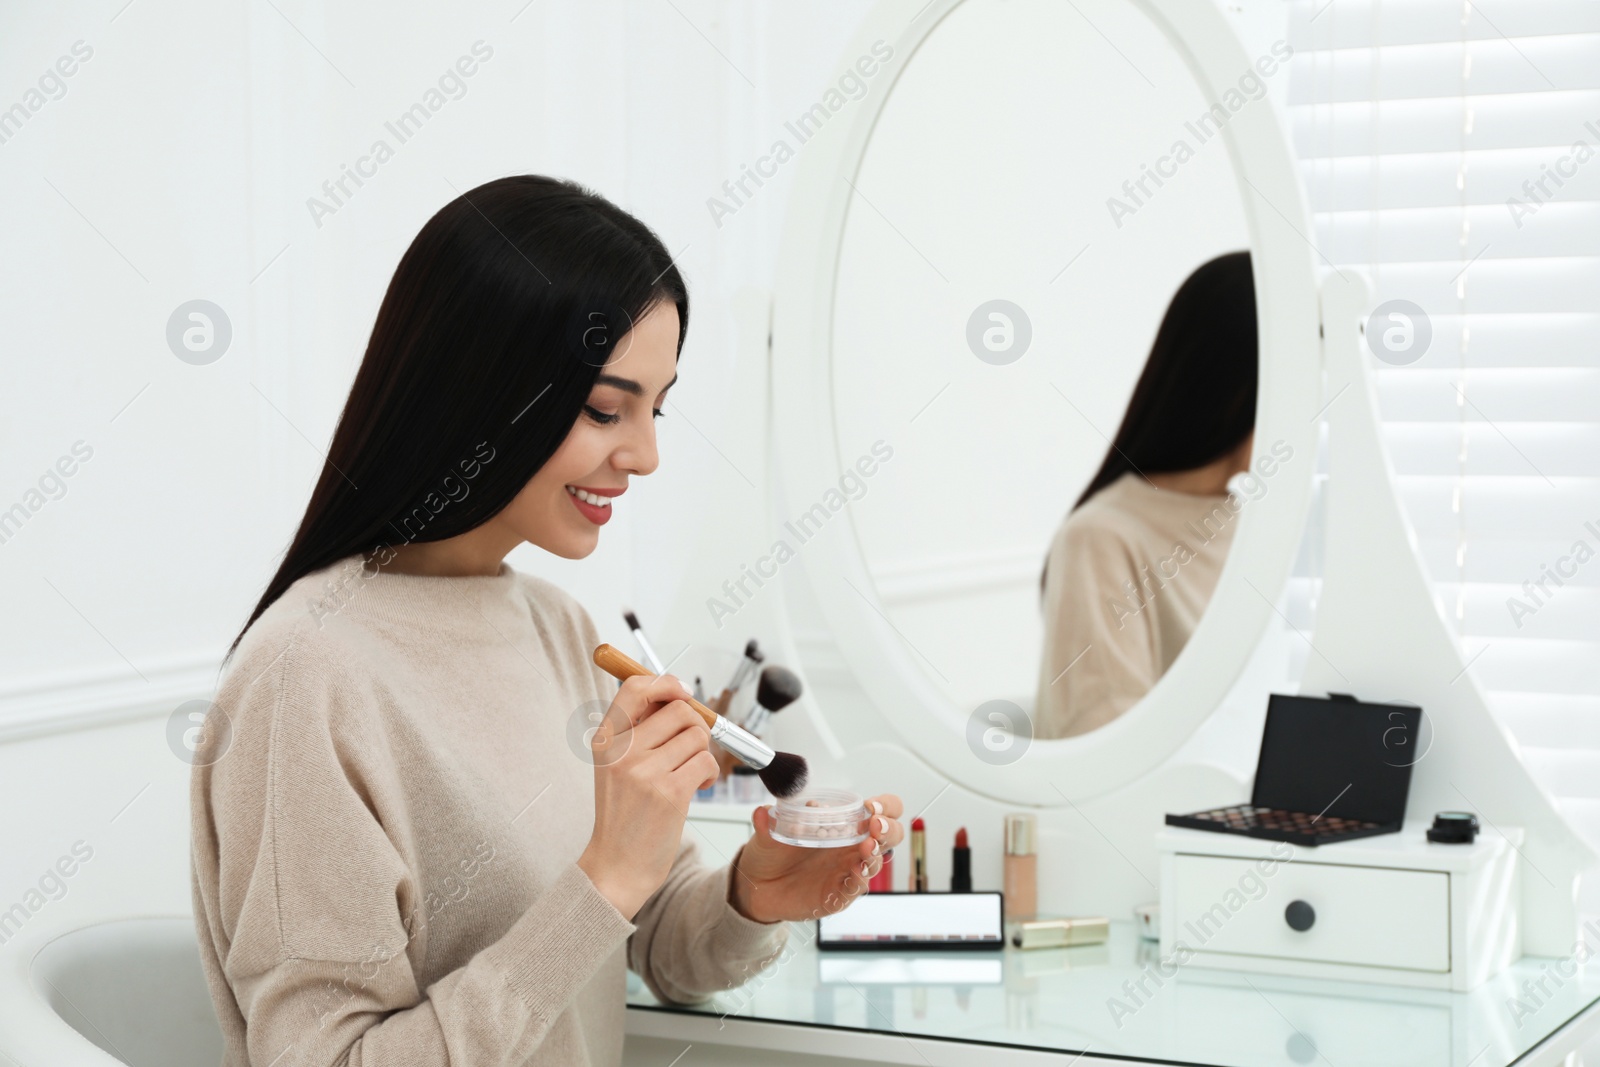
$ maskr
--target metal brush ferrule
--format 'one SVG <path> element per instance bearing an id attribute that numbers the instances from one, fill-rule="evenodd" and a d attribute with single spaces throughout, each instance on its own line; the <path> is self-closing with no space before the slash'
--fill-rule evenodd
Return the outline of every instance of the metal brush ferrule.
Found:
<path id="1" fill-rule="evenodd" d="M 760 661 L 747 655 L 743 656 L 727 686 L 730 691 L 736 692 L 748 683 L 760 665 Z"/>
<path id="2" fill-rule="evenodd" d="M 719 716 L 710 731 L 711 739 L 740 761 L 758 770 L 766 768 L 775 758 L 776 752 L 765 743 L 724 716 Z"/>

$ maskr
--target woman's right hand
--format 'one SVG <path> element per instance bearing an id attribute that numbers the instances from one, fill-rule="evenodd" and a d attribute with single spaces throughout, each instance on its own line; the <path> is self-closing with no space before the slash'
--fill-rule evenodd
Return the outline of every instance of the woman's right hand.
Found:
<path id="1" fill-rule="evenodd" d="M 710 733 L 701 717 L 684 699 L 692 694 L 681 681 L 670 675 L 641 675 L 624 680 L 591 739 L 595 777 L 595 823 L 591 838 L 578 863 L 598 889 L 630 921 L 666 878 L 677 855 L 690 802 L 696 790 L 716 780 L 719 765 L 709 750 Z"/>

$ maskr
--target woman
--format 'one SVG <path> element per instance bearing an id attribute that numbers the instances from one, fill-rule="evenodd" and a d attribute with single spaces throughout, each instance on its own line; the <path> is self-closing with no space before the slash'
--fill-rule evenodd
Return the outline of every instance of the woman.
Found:
<path id="1" fill-rule="evenodd" d="M 394 274 L 309 506 L 283 562 L 235 643 L 194 770 L 191 793 L 194 906 L 205 969 L 226 1040 L 228 1065 L 618 1064 L 621 1054 L 626 965 L 663 1000 L 690 1001 L 753 976 L 782 949 L 786 921 L 838 911 L 863 888 L 902 833 L 898 797 L 875 796 L 871 838 L 854 848 L 801 849 L 773 841 L 766 808 L 753 814 L 754 835 L 725 868 L 707 869 L 683 834 L 688 800 L 718 769 L 682 682 L 668 674 L 616 684 L 591 663 L 596 627 L 574 598 L 502 561 L 524 540 L 567 559 L 588 556 L 629 481 L 657 468 L 654 421 L 673 381 L 687 325 L 687 291 L 664 246 L 646 226 L 605 200 L 569 182 L 528 175 L 490 182 L 450 202 L 421 229 Z"/>
<path id="2" fill-rule="evenodd" d="M 1229 479 L 1248 468 L 1253 443 L 1258 357 L 1254 293 L 1249 252 L 1234 252 L 1204 263 L 1183 283 L 1169 305 L 1121 425 L 1099 469 L 1052 540 L 1041 584 L 1046 637 L 1036 698 L 1035 736 L 1070 737 L 1105 725 L 1137 702 L 1170 666 L 1202 616 L 1231 542 L 1240 501 L 1228 493 Z"/>

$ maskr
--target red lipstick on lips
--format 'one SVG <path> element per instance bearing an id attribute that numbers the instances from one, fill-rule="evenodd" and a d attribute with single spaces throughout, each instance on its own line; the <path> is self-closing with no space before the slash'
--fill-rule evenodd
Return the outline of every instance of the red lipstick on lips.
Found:
<path id="1" fill-rule="evenodd" d="M 599 506 L 591 504 L 566 491 L 564 486 L 565 494 L 581 514 L 596 525 L 604 525 L 610 518 L 613 510 L 612 506 Z M 594 495 L 604 497 L 616 497 L 625 492 L 625 488 L 606 488 L 579 486 L 574 485 L 572 489 L 579 489 Z"/>

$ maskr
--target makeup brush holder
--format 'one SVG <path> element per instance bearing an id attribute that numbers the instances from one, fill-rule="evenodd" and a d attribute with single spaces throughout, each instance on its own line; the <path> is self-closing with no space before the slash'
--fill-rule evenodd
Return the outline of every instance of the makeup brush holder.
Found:
<path id="1" fill-rule="evenodd" d="M 775 803 L 771 835 L 777 841 L 803 847 L 841 847 L 858 843 L 868 836 L 870 815 L 861 796 L 844 789 L 818 788 L 790 798 L 780 800 Z"/>

